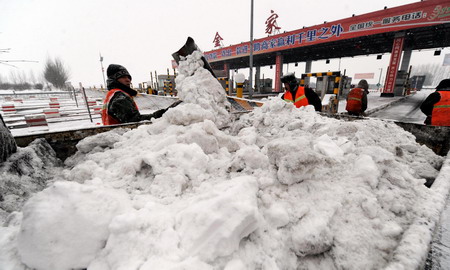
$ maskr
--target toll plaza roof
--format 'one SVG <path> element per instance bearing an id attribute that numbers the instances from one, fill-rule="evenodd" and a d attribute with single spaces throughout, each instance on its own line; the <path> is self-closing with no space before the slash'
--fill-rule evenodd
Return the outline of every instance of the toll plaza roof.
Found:
<path id="1" fill-rule="evenodd" d="M 450 46 L 450 4 L 448 0 L 428 0 L 373 12 L 344 19 L 304 28 L 259 39 L 253 40 L 253 60 L 254 66 L 275 65 L 276 54 L 282 54 L 284 63 L 301 62 L 315 60 L 363 55 L 376 54 L 391 52 L 394 38 L 400 36 L 405 36 L 404 50 L 413 50 L 445 47 Z M 225 62 L 232 69 L 249 67 L 250 41 L 210 51 L 203 53 L 213 69 L 223 69 Z"/>

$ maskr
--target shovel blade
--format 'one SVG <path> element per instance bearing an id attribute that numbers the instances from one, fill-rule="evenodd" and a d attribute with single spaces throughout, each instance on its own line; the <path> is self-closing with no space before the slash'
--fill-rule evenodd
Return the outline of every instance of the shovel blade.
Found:
<path id="1" fill-rule="evenodd" d="M 176 52 L 172 54 L 172 56 L 178 65 L 181 58 L 181 57 L 185 57 L 191 54 L 195 51 L 198 50 L 200 51 L 193 38 L 189 37 L 188 38 L 185 44 Z M 204 64 L 204 68 L 208 70 L 213 76 L 213 77 L 217 78 L 212 69 L 210 65 L 204 56 L 201 57 L 201 58 Z"/>

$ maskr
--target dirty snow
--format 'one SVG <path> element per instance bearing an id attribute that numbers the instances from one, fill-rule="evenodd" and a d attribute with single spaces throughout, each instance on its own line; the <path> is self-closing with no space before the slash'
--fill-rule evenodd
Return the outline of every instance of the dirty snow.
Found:
<path id="1" fill-rule="evenodd" d="M 163 117 L 133 130 L 116 130 L 87 138 L 78 144 L 79 151 L 65 162 L 64 168 L 48 181 L 48 187 L 28 200 L 21 210 L 12 213 L 0 229 L 0 269 L 69 269 L 86 268 L 92 270 L 121 269 L 224 269 L 229 270 L 254 269 L 416 269 L 425 259 L 431 227 L 440 218 L 436 202 L 444 202 L 446 189 L 429 189 L 424 186 L 426 177 L 436 177 L 444 160 L 429 149 L 416 143 L 414 137 L 394 124 L 376 120 L 345 122 L 320 116 L 311 106 L 298 109 L 278 98 L 271 98 L 261 107 L 237 119 L 228 113 L 228 103 L 221 85 L 201 65 L 201 52 L 196 52 L 180 63 L 177 85 L 182 104 L 169 110 Z M 13 182 L 16 176 L 11 172 L 3 172 L 2 178 Z"/>

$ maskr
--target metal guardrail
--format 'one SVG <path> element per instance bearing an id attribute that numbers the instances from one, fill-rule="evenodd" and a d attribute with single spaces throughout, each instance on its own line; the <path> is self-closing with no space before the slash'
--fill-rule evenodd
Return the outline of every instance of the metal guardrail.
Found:
<path id="1" fill-rule="evenodd" d="M 77 151 L 76 144 L 81 140 L 89 136 L 91 136 L 118 128 L 127 128 L 132 129 L 144 124 L 150 124 L 150 121 L 142 121 L 144 122 L 122 124 L 118 125 L 104 126 L 95 127 L 91 128 L 81 128 L 81 129 L 53 132 L 36 133 L 32 135 L 23 135 L 15 136 L 14 138 L 18 147 L 25 147 L 29 144 L 36 139 L 40 138 L 44 138 L 56 152 L 56 156 L 63 161 L 68 157 L 72 155 Z"/>
<path id="2" fill-rule="evenodd" d="M 41 97 L 59 96 L 64 95 L 62 96 L 67 96 L 71 97 L 73 94 L 73 92 L 69 91 L 61 91 L 55 92 L 57 91 L 36 92 L 26 92 L 18 91 L 11 93 L 2 93 L 0 90 L 0 98 L 9 96 L 12 97 L 19 97 L 32 96 Z M 80 92 L 79 91 L 75 91 L 76 94 L 80 94 Z"/>

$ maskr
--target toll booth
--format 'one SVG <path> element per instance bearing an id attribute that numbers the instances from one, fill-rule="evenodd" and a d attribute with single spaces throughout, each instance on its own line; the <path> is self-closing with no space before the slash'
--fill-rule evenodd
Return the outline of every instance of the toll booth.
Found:
<path id="1" fill-rule="evenodd" d="M 407 71 L 403 70 L 398 70 L 397 76 L 395 81 L 394 92 L 394 96 L 401 96 L 405 95 L 406 91 L 409 87 L 408 88 L 409 82 L 409 74 Z"/>
<path id="2" fill-rule="evenodd" d="M 334 114 L 338 112 L 338 107 L 339 99 L 346 96 L 350 89 L 351 82 L 351 78 L 341 75 L 341 71 L 337 71 L 333 72 L 329 72 L 309 73 L 302 74 L 301 78 L 300 85 L 305 86 L 305 77 L 316 77 L 317 79 L 315 91 L 318 94 L 322 101 L 322 112 Z"/>
<path id="3" fill-rule="evenodd" d="M 175 85 L 175 76 L 173 75 L 158 75 L 158 95 L 166 95 L 175 96 L 178 94 L 177 93 Z"/>
<path id="4" fill-rule="evenodd" d="M 410 80 L 410 85 L 412 90 L 419 91 L 423 88 L 423 85 L 425 81 L 426 77 L 425 75 L 420 75 L 422 76 L 414 75 L 416 76 L 412 76 Z"/>
<path id="5" fill-rule="evenodd" d="M 148 87 L 147 82 L 143 82 L 138 84 L 138 89 L 136 90 L 140 93 L 148 93 L 148 91 L 149 85 Z"/>
<path id="6" fill-rule="evenodd" d="M 271 93 L 273 90 L 273 80 L 269 78 L 264 78 L 266 79 L 261 79 L 259 80 L 260 86 L 259 90 L 260 88 L 261 93 Z"/>

